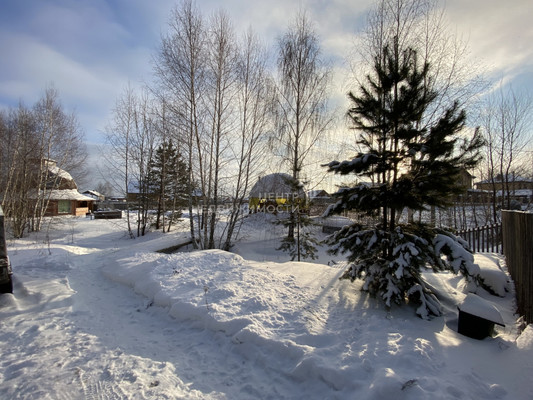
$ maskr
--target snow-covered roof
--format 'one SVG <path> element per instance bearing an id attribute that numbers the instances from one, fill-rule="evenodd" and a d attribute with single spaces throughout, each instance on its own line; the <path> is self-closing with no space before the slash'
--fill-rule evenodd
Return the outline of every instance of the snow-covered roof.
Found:
<path id="1" fill-rule="evenodd" d="M 100 200 L 105 198 L 105 196 L 97 191 L 93 190 L 87 190 L 81 193 L 90 197 L 94 200 Z"/>
<path id="2" fill-rule="evenodd" d="M 533 194 L 533 189 L 518 189 L 516 190 L 510 190 L 510 195 L 513 196 L 532 196 Z M 499 189 L 496 193 L 497 198 L 498 197 L 501 197 L 503 192 L 500 190 Z M 507 195 L 507 192 L 505 192 L 505 195 Z M 491 193 L 490 190 L 489 193 Z"/>
<path id="3" fill-rule="evenodd" d="M 55 175 L 61 178 L 66 180 L 73 181 L 73 179 L 71 175 L 66 171 L 54 165 L 48 165 L 47 167 L 50 172 Z"/>
<path id="4" fill-rule="evenodd" d="M 83 195 L 76 189 L 49 189 L 44 191 L 40 190 L 30 190 L 28 193 L 28 198 L 31 199 L 38 199 L 36 198 L 55 200 L 66 200 L 89 201 L 94 201 L 95 199 L 91 197 Z"/>
<path id="5" fill-rule="evenodd" d="M 102 194 L 94 190 L 87 190 L 83 192 L 83 194 L 87 194 L 99 197 L 104 195 L 102 195 Z"/>
<path id="6" fill-rule="evenodd" d="M 316 189 L 314 190 L 310 190 L 308 193 L 309 198 L 328 198 L 332 197 L 324 190 L 320 189 Z"/>
<path id="7" fill-rule="evenodd" d="M 533 189 L 517 189 L 515 190 L 510 190 L 509 192 L 511 196 L 532 196 L 533 194 Z M 492 190 L 484 189 L 486 190 L 478 189 L 468 189 L 468 193 L 479 194 L 493 194 Z M 501 197 L 503 192 L 502 190 L 500 190 L 496 191 L 496 197 Z M 505 191 L 505 195 L 507 196 L 507 191 Z"/>
<path id="8" fill-rule="evenodd" d="M 250 192 L 250 197 L 261 198 L 273 197 L 278 198 L 286 198 L 296 191 L 293 184 L 292 186 L 293 179 L 291 175 L 284 173 L 273 173 L 260 178 L 253 187 Z M 305 197 L 305 193 L 302 187 L 298 187 L 298 197 Z"/>
<path id="9" fill-rule="evenodd" d="M 72 176 L 68 172 L 63 169 L 59 168 L 56 161 L 51 159 L 44 159 L 40 161 L 45 173 L 46 185 L 47 189 L 59 189 L 63 190 L 70 189 L 78 189 L 77 185 Z"/>
<path id="10" fill-rule="evenodd" d="M 505 181 L 506 182 L 533 182 L 532 178 L 528 178 L 520 176 L 514 176 L 510 175 Z M 481 184 L 492 183 L 492 179 L 486 179 L 475 183 L 477 184 Z M 499 176 L 494 178 L 494 183 L 502 183 L 502 177 Z"/>
<path id="11" fill-rule="evenodd" d="M 84 195 L 80 193 L 75 189 L 70 189 L 60 190 L 54 189 L 56 190 L 47 191 L 46 196 L 50 195 L 50 200 L 65 200 L 88 201 L 94 201 L 94 199 L 90 197 Z"/>

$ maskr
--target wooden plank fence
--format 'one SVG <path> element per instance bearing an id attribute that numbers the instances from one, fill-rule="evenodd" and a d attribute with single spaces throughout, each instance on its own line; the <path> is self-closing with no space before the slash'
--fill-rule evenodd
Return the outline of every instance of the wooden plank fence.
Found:
<path id="1" fill-rule="evenodd" d="M 492 224 L 458 231 L 456 235 L 467 241 L 471 250 L 474 252 L 495 252 L 503 254 L 502 229 L 502 224 Z"/>
<path id="2" fill-rule="evenodd" d="M 527 323 L 533 322 L 533 213 L 517 211 L 502 211 L 503 244 L 507 267 L 510 274 L 514 281 L 518 307 L 518 313 L 524 317 Z"/>

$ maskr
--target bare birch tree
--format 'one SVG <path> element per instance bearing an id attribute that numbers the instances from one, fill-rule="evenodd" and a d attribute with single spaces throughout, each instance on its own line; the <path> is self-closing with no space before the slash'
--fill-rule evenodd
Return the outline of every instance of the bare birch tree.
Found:
<path id="1" fill-rule="evenodd" d="M 210 129 L 206 142 L 208 146 L 205 157 L 206 165 L 203 169 L 207 176 L 202 180 L 206 185 L 202 189 L 204 206 L 202 212 L 204 220 L 204 248 L 215 248 L 215 232 L 219 216 L 220 199 L 223 187 L 222 176 L 223 172 L 227 166 L 228 152 L 232 144 L 231 138 L 235 128 L 235 104 L 237 84 L 236 64 L 237 60 L 237 48 L 234 31 L 228 16 L 223 11 L 219 11 L 210 18 L 207 45 L 206 104 L 210 122 Z"/>
<path id="2" fill-rule="evenodd" d="M 533 118 L 532 114 L 533 108 L 533 99 L 527 92 L 517 92 L 510 86 L 506 88 L 501 87 L 488 96 L 482 109 L 481 124 L 487 145 L 486 150 L 486 175 L 492 186 L 492 218 L 495 223 L 499 221 L 498 209 L 511 209 L 512 186 L 520 170 L 526 146 L 531 143 L 532 137 Z"/>
<path id="3" fill-rule="evenodd" d="M 13 235 L 17 238 L 21 238 L 27 230 L 29 221 L 31 204 L 30 199 L 31 192 L 35 190 L 33 177 L 34 157 L 37 144 L 35 140 L 35 120 L 32 112 L 21 103 L 16 110 L 10 110 L 5 116 L 2 132 L 2 173 L 0 178 L 2 183 L 1 190 L 2 207 L 11 225 Z"/>
<path id="4" fill-rule="evenodd" d="M 277 136 L 274 141 L 273 148 L 277 148 L 281 151 L 281 155 L 287 163 L 295 185 L 301 184 L 301 175 L 304 163 L 319 139 L 327 130 L 331 122 L 327 107 L 328 93 L 330 78 L 330 70 L 326 64 L 321 58 L 321 51 L 318 37 L 314 31 L 305 13 L 300 13 L 289 28 L 280 38 L 278 42 L 278 99 Z M 290 218 L 288 238 L 294 238 L 295 215 L 293 209 L 290 213 Z M 293 189 L 297 193 L 297 188 Z"/>
<path id="5" fill-rule="evenodd" d="M 11 223 L 15 236 L 21 237 L 27 229 L 36 231 L 41 230 L 44 217 L 48 207 L 51 193 L 60 182 L 59 168 L 66 170 L 79 177 L 83 173 L 86 151 L 83 141 L 83 135 L 74 113 L 66 113 L 60 101 L 59 94 L 53 87 L 48 87 L 37 103 L 30 110 L 21 104 L 17 109 L 3 114 L 2 143 L 2 185 L 0 189 L 2 204 Z"/>
<path id="6" fill-rule="evenodd" d="M 130 190 L 136 193 L 135 205 L 137 210 L 137 236 L 145 236 L 150 223 L 149 218 L 149 213 L 154 205 L 154 200 L 151 188 L 151 183 L 149 179 L 149 166 L 153 157 L 156 143 L 157 131 L 153 122 L 154 114 L 152 100 L 146 90 L 143 90 L 137 98 L 137 107 L 134 108 L 134 128 L 132 132 L 130 149 L 131 153 L 132 168 L 130 168 L 132 179 L 129 185 Z"/>
<path id="7" fill-rule="evenodd" d="M 37 186 L 38 191 L 32 214 L 31 229 L 35 231 L 41 230 L 42 222 L 50 201 L 50 195 L 61 180 L 61 176 L 54 171 L 50 164 L 51 161 L 59 168 L 67 171 L 71 174 L 80 176 L 81 169 L 85 169 L 86 150 L 83 141 L 83 135 L 75 114 L 69 114 L 65 113 L 61 104 L 58 91 L 51 86 L 45 90 L 44 94 L 33 108 L 36 126 L 35 132 L 38 142 L 38 146 L 36 150 L 35 159 Z"/>
<path id="8" fill-rule="evenodd" d="M 415 50 L 422 63 L 428 63 L 432 70 L 431 77 L 424 82 L 427 91 L 437 92 L 437 98 L 424 117 L 424 123 L 430 123 L 440 111 L 453 101 L 457 102 L 460 107 L 464 107 L 482 90 L 488 87 L 482 77 L 481 67 L 467 61 L 468 51 L 467 43 L 455 34 L 446 19 L 445 10 L 438 0 L 378 0 L 374 9 L 369 13 L 367 25 L 361 46 L 358 50 L 361 62 L 352 64 L 355 79 L 358 83 L 366 77 L 365 65 L 374 65 L 376 58 L 383 61 L 383 49 L 387 47 L 391 49 L 398 48 L 398 56 L 407 49 Z"/>
<path id="9" fill-rule="evenodd" d="M 161 48 L 156 58 L 155 69 L 159 86 L 155 91 L 168 105 L 169 119 L 173 126 L 173 141 L 185 157 L 189 168 L 188 177 L 188 197 L 190 232 L 195 247 L 208 248 L 222 247 L 228 249 L 238 233 L 237 223 L 242 215 L 242 207 L 253 171 L 251 163 L 257 160 L 257 152 L 268 128 L 268 116 L 271 111 L 271 87 L 266 71 L 266 55 L 253 35 L 249 34 L 242 44 L 238 42 L 231 21 L 222 10 L 207 19 L 202 16 L 192 1 L 184 0 L 174 9 L 169 24 L 169 33 L 162 38 Z M 222 207 L 228 207 L 227 199 L 231 199 L 230 211 L 222 213 Z"/>
<path id="10" fill-rule="evenodd" d="M 155 73 L 159 81 L 158 95 L 167 97 L 169 112 L 173 114 L 176 136 L 173 141 L 177 144 L 181 145 L 187 161 L 188 171 L 187 175 L 189 220 L 191 237 L 194 247 L 198 248 L 198 231 L 194 211 L 194 194 L 198 193 L 198 187 L 205 187 L 203 180 L 203 161 L 201 152 L 197 153 L 201 140 L 200 136 L 204 123 L 201 108 L 205 69 L 205 45 L 206 35 L 203 17 L 191 0 L 185 0 L 174 8 L 171 13 L 168 33 L 162 37 L 160 50 L 155 59 Z"/>
<path id="11" fill-rule="evenodd" d="M 131 178 L 131 158 L 132 134 L 135 124 L 135 115 L 136 101 L 134 91 L 129 85 L 117 99 L 116 99 L 111 121 L 105 130 L 107 147 L 107 151 L 103 153 L 107 169 L 114 171 L 113 178 L 113 188 L 126 198 Z M 129 202 L 127 202 L 126 216 L 128 233 L 131 238 L 135 237 L 132 227 Z"/>
<path id="12" fill-rule="evenodd" d="M 234 187 L 231 206 L 226 227 L 222 248 L 228 252 L 238 234 L 238 222 L 242 216 L 244 203 L 252 182 L 252 178 L 256 176 L 261 167 L 261 156 L 265 154 L 265 138 L 272 128 L 272 115 L 274 99 L 274 89 L 272 80 L 267 71 L 267 53 L 253 32 L 249 29 L 244 36 L 239 51 L 236 72 L 238 84 L 238 89 L 236 99 L 237 104 L 238 122 L 237 130 L 232 138 L 233 145 L 232 152 L 235 162 L 232 166 L 236 171 L 233 183 Z"/>

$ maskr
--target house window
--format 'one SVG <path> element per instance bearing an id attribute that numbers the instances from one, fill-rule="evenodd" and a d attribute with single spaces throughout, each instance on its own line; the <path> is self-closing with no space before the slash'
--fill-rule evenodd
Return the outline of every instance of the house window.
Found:
<path id="1" fill-rule="evenodd" d="M 61 214 L 70 214 L 71 212 L 71 201 L 69 200 L 59 200 L 58 203 L 58 213 Z"/>

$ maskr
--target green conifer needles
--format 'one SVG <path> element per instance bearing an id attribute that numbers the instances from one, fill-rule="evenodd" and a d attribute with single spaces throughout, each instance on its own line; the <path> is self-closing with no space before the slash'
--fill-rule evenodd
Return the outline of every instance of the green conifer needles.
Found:
<path id="1" fill-rule="evenodd" d="M 343 277 L 353 279 L 364 279 L 363 289 L 381 297 L 389 307 L 393 301 L 399 304 L 409 299 L 420 304 L 416 312 L 423 317 L 440 314 L 440 307 L 433 289 L 424 281 L 422 273 L 428 270 L 450 270 L 462 273 L 470 279 L 478 280 L 472 254 L 466 248 L 466 244 L 449 232 L 439 230 L 429 224 L 415 223 L 401 217 L 404 210 L 421 211 L 433 207 L 446 207 L 452 200 L 454 195 L 463 191 L 458 179 L 460 171 L 475 166 L 480 160 L 479 150 L 483 143 L 477 130 L 468 138 L 464 133 L 466 115 L 455 103 L 445 109 L 440 109 L 433 103 L 437 95 L 429 89 L 430 73 L 429 65 L 417 66 L 417 54 L 411 50 L 401 52 L 384 47 L 381 58 L 375 58 L 373 74 L 367 77 L 366 84 L 360 85 L 358 94 L 348 94 L 353 106 L 346 113 L 359 136 L 358 143 L 360 151 L 352 160 L 330 162 L 327 167 L 330 172 L 341 175 L 357 175 L 359 183 L 343 188 L 336 193 L 337 203 L 327 209 L 325 216 L 349 210 L 373 217 L 367 225 L 355 224 L 344 228 L 328 239 L 334 253 L 347 253 L 350 266 Z"/>

